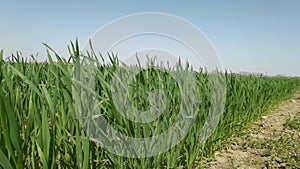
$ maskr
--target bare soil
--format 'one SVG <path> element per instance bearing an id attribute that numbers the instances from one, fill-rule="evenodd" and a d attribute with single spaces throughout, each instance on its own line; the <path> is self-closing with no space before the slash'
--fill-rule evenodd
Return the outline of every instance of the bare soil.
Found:
<path id="1" fill-rule="evenodd" d="M 300 168 L 300 152 L 293 152 L 295 151 L 299 151 L 300 139 L 300 132 L 299 128 L 288 128 L 288 122 L 297 117 L 300 117 L 300 92 L 298 90 L 292 98 L 287 101 L 282 103 L 277 107 L 252 125 L 249 130 L 244 132 L 242 137 L 237 137 L 230 140 L 230 144 L 225 148 L 215 153 L 213 161 L 209 162 L 207 168 L 221 168 L 225 169 L 240 168 L 245 168 L 249 169 L 254 168 Z M 298 127 L 300 123 L 296 123 Z"/>

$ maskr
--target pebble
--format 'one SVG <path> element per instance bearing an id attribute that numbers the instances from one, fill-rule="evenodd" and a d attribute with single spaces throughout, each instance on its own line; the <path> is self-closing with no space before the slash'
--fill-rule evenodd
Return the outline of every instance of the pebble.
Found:
<path id="1" fill-rule="evenodd" d="M 269 117 L 265 116 L 260 117 L 265 120 L 268 119 L 268 118 Z"/>

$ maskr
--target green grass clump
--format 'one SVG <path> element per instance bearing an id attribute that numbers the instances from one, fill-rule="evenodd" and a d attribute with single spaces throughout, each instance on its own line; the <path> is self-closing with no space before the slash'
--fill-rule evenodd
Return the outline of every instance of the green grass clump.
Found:
<path id="1" fill-rule="evenodd" d="M 209 139 L 203 143 L 199 143 L 199 137 L 211 104 L 209 74 L 203 71 L 195 74 L 199 88 L 200 106 L 196 122 L 189 133 L 182 142 L 169 151 L 154 157 L 144 158 L 131 158 L 121 157 L 110 153 L 88 138 L 75 112 L 74 99 L 72 92 L 72 80 L 76 64 L 78 67 L 80 57 L 78 43 L 71 48 L 71 56 L 69 60 L 65 60 L 54 53 L 57 62 L 53 63 L 52 56 L 48 53 L 49 63 L 28 62 L 19 55 L 13 55 L 9 60 L 3 61 L 3 52 L 0 53 L 0 144 L 0 166 L 7 168 L 193 168 L 200 164 L 194 163 L 204 157 L 210 157 L 214 151 L 222 147 L 228 138 L 241 130 L 264 113 L 272 106 L 290 96 L 299 87 L 299 80 L 290 78 L 278 78 L 234 75 L 229 73 L 225 74 L 227 88 L 226 103 L 223 115 L 215 131 Z M 112 55 L 112 66 L 99 66 L 95 73 L 96 98 L 102 103 L 98 107 L 106 117 L 110 125 L 120 132 L 134 137 L 148 137 L 162 132 L 172 125 L 180 107 L 179 102 L 181 96 L 177 86 L 173 79 L 164 72 L 151 69 L 140 73 L 131 84 L 130 89 L 131 97 L 136 108 L 143 110 L 147 110 L 150 104 L 147 100 L 147 92 L 155 88 L 165 89 L 167 104 L 165 114 L 156 121 L 148 124 L 134 123 L 123 118 L 115 109 L 110 91 L 110 81 L 115 70 L 120 65 Z"/>

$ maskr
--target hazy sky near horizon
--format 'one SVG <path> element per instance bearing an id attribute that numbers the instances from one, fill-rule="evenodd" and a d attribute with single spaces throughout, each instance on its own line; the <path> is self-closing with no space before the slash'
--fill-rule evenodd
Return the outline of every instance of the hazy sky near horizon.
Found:
<path id="1" fill-rule="evenodd" d="M 162 12 L 167 13 L 181 17 L 189 21 L 198 27 L 210 40 L 214 45 L 218 52 L 224 68 L 229 69 L 235 72 L 243 71 L 267 73 L 270 75 L 283 74 L 300 76 L 300 1 L 296 0 L 254 0 L 248 1 L 244 0 L 212 1 L 183 1 L 169 0 L 161 1 L 155 0 L 151 1 L 139 0 L 123 1 L 119 0 L 103 1 L 92 1 L 66 0 L 62 1 L 56 0 L 49 1 L 31 0 L 0 0 L 0 49 L 4 49 L 5 55 L 9 55 L 16 51 L 20 51 L 25 55 L 39 53 L 39 59 L 46 59 L 45 54 L 45 47 L 41 43 L 47 43 L 60 54 L 65 55 L 70 41 L 74 41 L 78 37 L 82 47 L 93 33 L 106 24 L 114 20 L 123 16 L 140 12 Z"/>

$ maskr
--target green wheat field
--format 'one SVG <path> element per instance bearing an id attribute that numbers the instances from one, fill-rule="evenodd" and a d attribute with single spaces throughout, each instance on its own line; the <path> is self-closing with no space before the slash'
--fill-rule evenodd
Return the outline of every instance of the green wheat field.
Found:
<path id="1" fill-rule="evenodd" d="M 178 145 L 166 152 L 156 156 L 147 158 L 130 158 L 118 156 L 107 151 L 96 143 L 90 140 L 75 112 L 74 99 L 72 92 L 72 81 L 75 68 L 80 62 L 80 50 L 77 42 L 70 45 L 70 57 L 66 59 L 57 55 L 52 49 L 48 47 L 48 62 L 42 63 L 29 61 L 17 54 L 3 60 L 3 50 L 0 55 L 0 168 L 8 169 L 19 168 L 117 168 L 194 168 L 204 166 L 201 162 L 205 159 L 211 157 L 213 153 L 226 145 L 228 139 L 246 129 L 253 122 L 269 111 L 279 103 L 289 98 L 300 87 L 300 81 L 296 78 L 259 76 L 234 74 L 229 72 L 224 73 L 227 88 L 225 108 L 221 120 L 209 139 L 204 142 L 199 142 L 199 137 L 211 104 L 211 97 L 209 76 L 204 70 L 194 73 L 199 89 L 200 103 L 195 124 L 187 135 Z M 102 102 L 98 107 L 105 115 L 108 123 L 118 131 L 129 136 L 142 137 L 147 137 L 164 132 L 174 121 L 179 108 L 180 92 L 173 79 L 166 73 L 152 69 L 141 72 L 135 79 L 130 87 L 131 95 L 135 107 L 142 110 L 149 108 L 149 103 L 147 99 L 147 92 L 155 88 L 164 88 L 167 99 L 165 114 L 154 122 L 147 124 L 139 124 L 122 118 L 115 108 L 110 91 L 110 80 L 116 68 L 119 64 L 115 56 L 111 56 L 111 66 L 99 66 L 94 75 L 95 79 L 97 99 Z"/>

